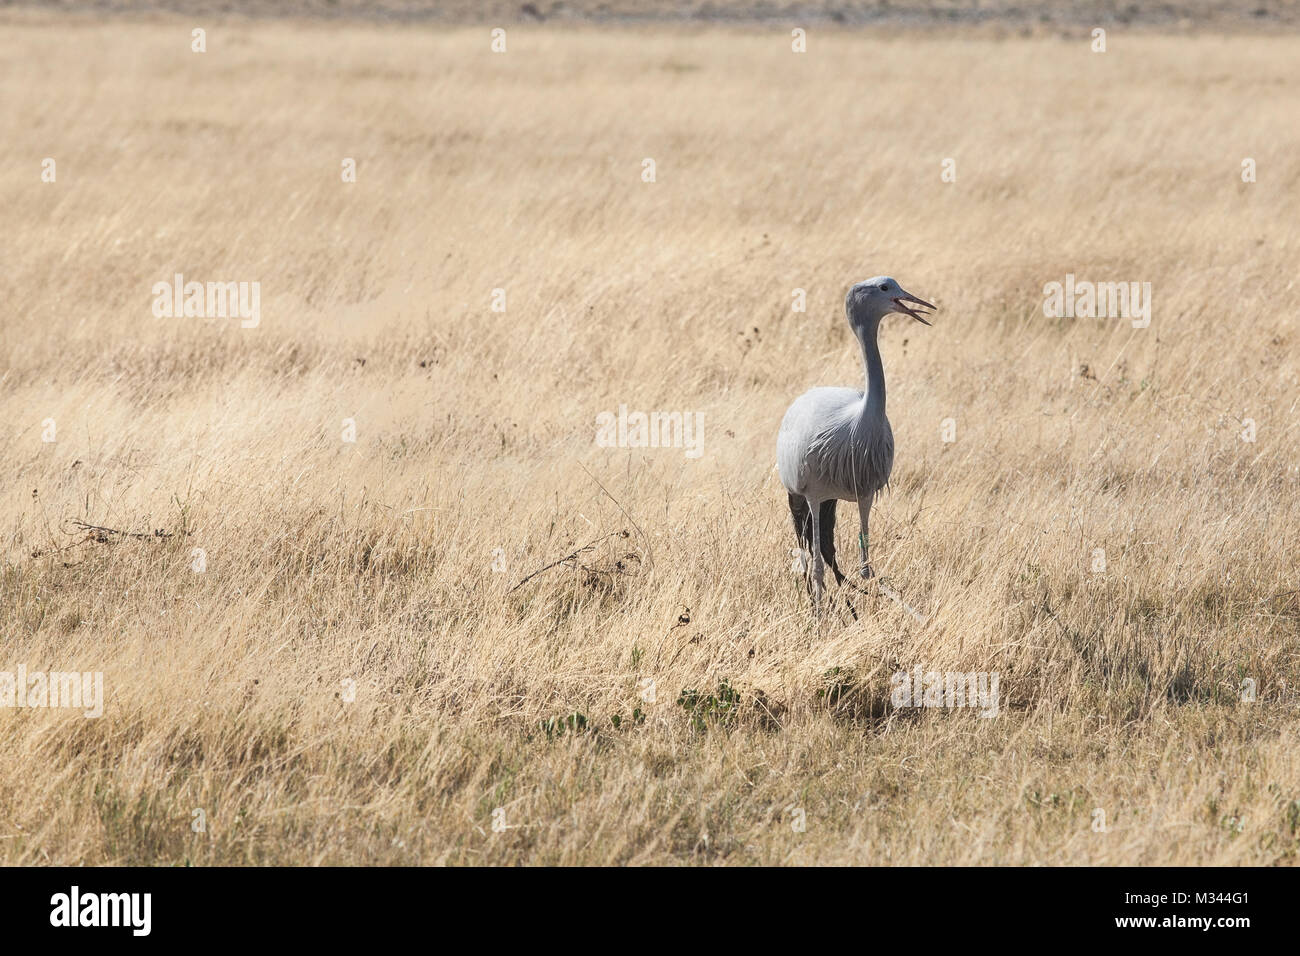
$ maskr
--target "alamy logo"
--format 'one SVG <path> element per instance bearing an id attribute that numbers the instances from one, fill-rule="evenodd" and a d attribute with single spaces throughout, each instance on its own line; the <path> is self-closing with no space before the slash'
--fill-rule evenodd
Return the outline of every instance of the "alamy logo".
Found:
<path id="1" fill-rule="evenodd" d="M 1064 283 L 1053 281 L 1043 286 L 1044 303 L 1042 307 L 1044 316 L 1051 318 L 1073 317 L 1086 318 L 1130 318 L 1134 328 L 1148 328 L 1151 321 L 1151 283 L 1077 281 L 1073 273 L 1066 275 Z"/>
<path id="2" fill-rule="evenodd" d="M 152 312 L 155 317 L 240 318 L 241 328 L 256 328 L 260 323 L 260 282 L 213 282 L 185 281 L 182 274 L 176 273 L 173 282 L 159 281 L 150 289 L 154 297 Z"/>
<path id="3" fill-rule="evenodd" d="M 149 936 L 151 929 L 151 893 L 81 893 L 78 886 L 73 885 L 69 893 L 56 893 L 51 898 L 50 925 L 56 927 L 131 927 L 135 936 Z"/>
<path id="4" fill-rule="evenodd" d="M 961 707 L 980 708 L 979 717 L 990 718 L 997 717 L 999 710 L 999 672 L 952 672 L 924 671 L 919 667 L 910 672 L 898 671 L 891 678 L 891 701 L 896 708 L 918 707 L 951 708 Z"/>
<path id="5" fill-rule="evenodd" d="M 0 670 L 0 708 L 67 708 L 82 709 L 85 718 L 96 718 L 103 715 L 103 672 L 58 672 L 28 671 L 25 665 L 20 664 L 15 672 Z"/>
<path id="6" fill-rule="evenodd" d="M 596 443 L 598 447 L 644 448 L 685 448 L 685 457 L 694 459 L 702 456 L 703 428 L 701 413 L 655 411 L 648 413 L 638 411 L 628 412 L 627 404 L 620 404 L 617 415 L 609 411 L 602 411 L 596 417 Z"/>

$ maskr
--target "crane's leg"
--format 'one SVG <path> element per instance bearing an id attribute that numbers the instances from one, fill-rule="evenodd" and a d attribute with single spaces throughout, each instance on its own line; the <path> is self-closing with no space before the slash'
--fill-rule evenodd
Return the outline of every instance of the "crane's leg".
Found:
<path id="1" fill-rule="evenodd" d="M 816 560 L 823 560 L 830 565 L 838 585 L 843 583 L 844 577 L 835 560 L 834 550 L 835 500 L 829 500 L 822 503 L 818 512 L 818 527 L 814 530 L 813 517 L 814 511 L 807 500 L 802 495 L 788 494 L 788 501 L 799 545 L 806 558 L 804 563 L 805 583 L 816 604 L 820 590 L 821 574 L 813 571 Z M 854 619 L 859 619 L 856 610 L 845 594 L 845 603 Z M 814 580 L 818 581 L 818 591 L 814 590 Z"/>
<path id="2" fill-rule="evenodd" d="M 812 528 L 811 515 L 807 500 L 801 495 L 788 493 L 788 501 L 799 547 L 802 554 L 802 569 L 805 584 L 810 594 L 812 593 L 810 573 L 814 548 L 811 543 Z"/>
<path id="3" fill-rule="evenodd" d="M 819 543 L 822 556 L 834 575 L 837 586 L 842 588 L 845 576 L 838 567 L 835 556 L 834 532 L 836 520 L 837 499 L 831 499 L 822 503 L 820 509 L 820 538 Z M 843 594 L 844 602 L 854 620 L 858 620 L 858 614 L 847 594 Z"/>
<path id="4" fill-rule="evenodd" d="M 821 609 L 821 601 L 824 590 L 824 561 L 820 545 L 820 502 L 816 503 L 808 501 L 812 526 L 811 528 L 810 543 L 812 547 L 812 584 L 814 608 L 819 614 Z"/>
<path id="5" fill-rule="evenodd" d="M 820 532 L 820 538 L 819 542 L 822 555 L 832 572 L 838 586 L 842 584 L 845 577 L 837 565 L 835 557 L 834 531 L 835 527 L 837 499 L 831 499 L 821 503 L 819 524 Z"/>
<path id="6" fill-rule="evenodd" d="M 874 572 L 868 561 L 869 523 L 869 514 L 872 502 L 872 496 L 858 499 L 861 527 L 859 539 L 860 567 L 860 576 L 866 580 L 874 576 Z"/>

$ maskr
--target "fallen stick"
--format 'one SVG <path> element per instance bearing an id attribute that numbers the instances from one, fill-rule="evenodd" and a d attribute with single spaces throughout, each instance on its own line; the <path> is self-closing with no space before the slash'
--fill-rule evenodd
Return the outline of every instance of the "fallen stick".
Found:
<path id="1" fill-rule="evenodd" d="M 611 574 L 611 572 L 589 568 L 576 562 L 579 556 L 593 549 L 595 545 L 609 538 L 614 537 L 624 538 L 628 537 L 628 532 L 623 530 L 605 535 L 592 541 L 571 553 L 536 570 L 526 576 L 510 589 L 507 594 L 512 593 L 524 584 L 541 574 L 558 566 L 563 565 L 574 567 L 593 573 L 602 574 Z"/>

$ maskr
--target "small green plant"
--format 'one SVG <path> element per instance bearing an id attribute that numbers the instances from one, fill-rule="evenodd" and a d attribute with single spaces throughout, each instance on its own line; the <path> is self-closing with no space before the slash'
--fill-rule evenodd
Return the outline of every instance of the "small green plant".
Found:
<path id="1" fill-rule="evenodd" d="M 645 715 L 639 707 L 633 710 L 631 718 L 632 725 L 640 725 L 645 723 Z M 622 727 L 624 719 L 621 714 L 614 714 L 609 718 L 614 731 L 618 731 Z"/>
<path id="2" fill-rule="evenodd" d="M 1245 825 L 1245 817 L 1238 813 L 1234 813 L 1229 815 L 1223 815 L 1219 821 L 1219 825 L 1223 830 L 1227 832 L 1230 838 L 1235 836 L 1243 832 Z"/>
<path id="3" fill-rule="evenodd" d="M 683 689 L 677 700 L 677 705 L 685 710 L 693 728 L 700 733 L 704 733 L 711 722 L 728 728 L 734 724 L 741 701 L 741 695 L 724 679 L 719 684 L 717 693 L 707 696 L 694 689 Z"/>
<path id="4" fill-rule="evenodd" d="M 1290 833 L 1293 837 L 1300 833 L 1300 801 L 1295 800 L 1291 800 L 1286 806 L 1284 813 L 1285 823 Z"/>
<path id="5" fill-rule="evenodd" d="M 539 721 L 539 727 L 546 735 L 548 739 L 554 739 L 563 736 L 566 731 L 576 734 L 585 732 L 587 728 L 587 719 L 585 715 L 579 712 L 575 712 L 565 717 L 553 717 Z"/>

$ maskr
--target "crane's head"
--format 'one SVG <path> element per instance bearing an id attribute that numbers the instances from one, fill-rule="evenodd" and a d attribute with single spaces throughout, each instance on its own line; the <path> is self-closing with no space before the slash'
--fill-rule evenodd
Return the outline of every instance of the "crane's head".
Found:
<path id="1" fill-rule="evenodd" d="M 846 299 L 846 311 L 851 325 L 877 322 L 886 315 L 893 313 L 905 314 L 926 325 L 931 325 L 924 316 L 929 315 L 909 307 L 907 303 L 933 311 L 935 306 L 905 291 L 892 277 L 880 276 L 855 284 L 850 290 Z"/>

